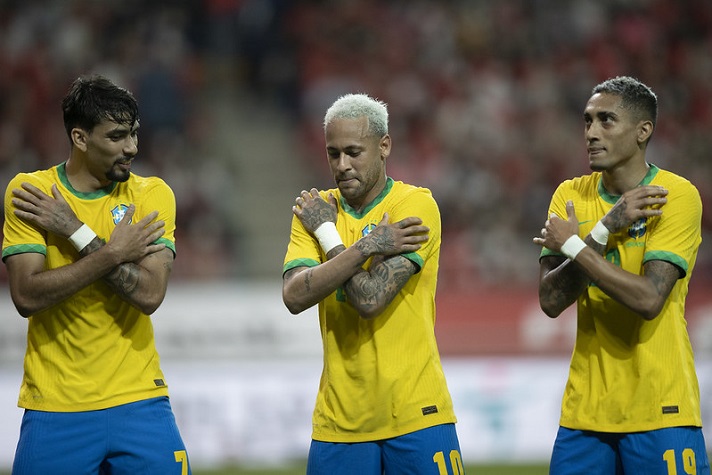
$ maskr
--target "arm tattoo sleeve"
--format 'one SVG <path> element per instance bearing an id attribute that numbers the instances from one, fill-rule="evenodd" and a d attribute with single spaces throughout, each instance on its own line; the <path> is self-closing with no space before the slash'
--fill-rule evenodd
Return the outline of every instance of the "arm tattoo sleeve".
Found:
<path id="1" fill-rule="evenodd" d="M 344 286 L 348 299 L 354 306 L 368 310 L 381 306 L 385 308 L 393 299 L 415 272 L 415 265 L 407 259 L 401 256 L 394 256 L 377 264 L 369 271 L 362 271 L 348 280 Z"/>
<path id="2" fill-rule="evenodd" d="M 138 286 L 140 274 L 138 266 L 132 263 L 122 263 L 102 278 L 119 296 L 126 297 L 131 295 Z M 94 252 L 104 246 L 105 242 L 101 239 L 97 237 L 86 246 L 80 253 L 81 256 L 85 256 Z"/>

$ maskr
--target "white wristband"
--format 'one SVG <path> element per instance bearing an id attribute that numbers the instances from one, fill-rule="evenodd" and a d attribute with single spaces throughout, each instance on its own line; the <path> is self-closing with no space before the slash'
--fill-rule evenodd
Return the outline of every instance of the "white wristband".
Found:
<path id="1" fill-rule="evenodd" d="M 610 232 L 606 226 L 599 220 L 590 232 L 590 234 L 593 240 L 602 245 L 606 245 L 607 244 Z"/>
<path id="2" fill-rule="evenodd" d="M 576 257 L 583 249 L 587 247 L 583 240 L 577 235 L 573 235 L 567 239 L 561 247 L 561 252 L 567 257 L 573 261 Z"/>
<path id="3" fill-rule="evenodd" d="M 326 255 L 327 253 L 337 246 L 344 244 L 337 230 L 334 222 L 328 221 L 320 225 L 314 232 L 315 237 L 317 238 Z"/>
<path id="4" fill-rule="evenodd" d="M 97 237 L 96 233 L 86 224 L 82 224 L 82 226 L 71 235 L 68 239 L 70 243 L 74 246 L 77 251 L 83 250 L 93 239 Z"/>

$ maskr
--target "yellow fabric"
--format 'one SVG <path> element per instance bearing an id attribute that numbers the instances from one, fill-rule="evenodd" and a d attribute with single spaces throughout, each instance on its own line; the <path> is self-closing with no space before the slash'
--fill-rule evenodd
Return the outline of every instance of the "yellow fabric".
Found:
<path id="1" fill-rule="evenodd" d="M 642 184 L 661 185 L 669 191 L 662 215 L 631 226 L 628 231 L 611 235 L 608 242 L 606 258 L 628 272 L 643 275 L 643 263 L 652 260 L 665 260 L 678 266 L 686 275 L 678 280 L 660 314 L 649 322 L 608 297 L 596 286 L 590 285 L 577 301 L 578 320 L 576 341 L 562 404 L 561 425 L 568 428 L 610 432 L 633 432 L 680 426 L 701 426 L 700 399 L 692 349 L 687 331 L 684 308 L 690 278 L 701 241 L 701 219 L 702 207 L 699 193 L 689 181 L 652 165 Z M 618 197 L 608 195 L 602 186 L 600 172 L 563 182 L 554 194 L 549 211 L 566 218 L 566 200 L 573 201 L 580 226 L 579 233 L 582 239 L 614 204 Z M 552 254 L 547 249 L 541 255 Z"/>
<path id="2" fill-rule="evenodd" d="M 150 317 L 120 298 L 102 281 L 98 281 L 57 305 L 29 317 L 23 381 L 21 386 L 18 405 L 28 409 L 62 412 L 95 410 L 168 394 L 155 345 Z M 133 223 L 154 210 L 160 210 L 158 219 L 165 220 L 165 234 L 161 239 L 174 253 L 175 203 L 173 192 L 161 179 L 153 177 L 143 178 L 132 174 L 127 182 L 115 184 L 108 189 L 89 194 L 74 191 L 67 180 L 63 164 L 47 170 L 17 175 L 8 185 L 5 196 L 5 211 L 3 259 L 15 254 L 33 252 L 45 254 L 47 268 L 56 268 L 70 264 L 80 257 L 69 241 L 31 226 L 14 215 L 11 191 L 23 182 L 31 183 L 51 196 L 51 186 L 55 183 L 80 220 L 90 226 L 99 237 L 107 240 L 128 205 L 136 204 Z"/>
<path id="3" fill-rule="evenodd" d="M 337 228 L 346 246 L 352 245 L 380 222 L 385 211 L 389 213 L 391 223 L 410 216 L 419 216 L 430 229 L 429 240 L 418 252 L 404 255 L 418 265 L 420 271 L 414 275 L 382 314 L 371 320 L 363 320 L 347 301 L 341 288 L 318 304 L 324 355 L 324 365 L 313 417 L 313 439 L 332 442 L 357 442 L 389 438 L 436 425 L 456 421 L 440 360 L 434 333 L 435 315 L 435 297 L 441 237 L 441 228 L 439 210 L 429 190 L 389 180 L 385 191 L 360 214 L 351 209 L 341 197 L 338 188 L 321 192 L 322 198 L 333 192 L 339 202 Z M 326 260 L 315 238 L 294 217 L 290 240 L 284 263 L 284 271 L 301 266 L 313 266 Z"/>

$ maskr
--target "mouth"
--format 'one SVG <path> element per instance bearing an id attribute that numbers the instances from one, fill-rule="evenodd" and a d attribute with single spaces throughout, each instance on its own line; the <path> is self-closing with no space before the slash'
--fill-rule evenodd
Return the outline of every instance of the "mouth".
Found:
<path id="1" fill-rule="evenodd" d="M 588 153 L 591 157 L 599 155 L 605 152 L 605 148 L 599 147 L 590 147 L 587 149 Z"/>
<path id="2" fill-rule="evenodd" d="M 114 163 L 116 164 L 114 165 L 118 166 L 121 170 L 126 171 L 130 171 L 131 167 L 131 161 L 118 161 Z"/>

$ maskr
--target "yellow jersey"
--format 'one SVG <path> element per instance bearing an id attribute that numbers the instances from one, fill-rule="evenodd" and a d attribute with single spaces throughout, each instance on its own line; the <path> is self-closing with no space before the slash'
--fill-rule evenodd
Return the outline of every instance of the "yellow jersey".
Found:
<path id="1" fill-rule="evenodd" d="M 63 301 L 28 318 L 27 347 L 24 359 L 24 372 L 18 403 L 20 407 L 43 411 L 66 412 L 96 410 L 169 394 L 154 343 L 153 329 L 150 317 L 123 300 L 101 280 L 90 285 Z M 55 183 L 79 219 L 93 229 L 99 237 L 108 240 L 116 224 L 121 220 L 129 204 L 136 204 L 134 223 L 154 210 L 160 211 L 157 219 L 165 221 L 165 233 L 160 240 L 175 253 L 174 239 L 176 206 L 173 192 L 163 180 L 155 177 L 141 177 L 131 174 L 128 180 L 92 193 L 75 191 L 67 180 L 64 163 L 47 170 L 19 174 L 10 181 L 5 194 L 5 216 L 2 260 L 16 254 L 30 252 L 44 254 L 47 269 L 62 267 L 78 260 L 80 256 L 68 240 L 38 228 L 14 216 L 11 191 L 27 181 L 51 196 L 51 186 Z"/>
<path id="2" fill-rule="evenodd" d="M 360 442 L 390 438 L 433 426 L 456 421 L 451 399 L 442 368 L 434 332 L 435 318 L 435 298 L 441 238 L 441 227 L 439 209 L 429 190 L 388 179 L 386 187 L 380 195 L 360 213 L 351 208 L 336 189 L 319 192 L 324 199 L 332 192 L 339 202 L 336 226 L 344 244 L 348 247 L 367 234 L 381 221 L 386 211 L 392 223 L 411 216 L 417 216 L 430 228 L 429 239 L 418 252 L 403 254 L 419 268 L 381 315 L 369 320 L 363 319 L 347 301 L 343 289 L 339 289 L 319 303 L 319 319 L 323 346 L 324 364 L 313 419 L 313 439 L 330 442 Z M 298 218 L 293 217 L 290 240 L 284 262 L 284 271 L 300 266 L 315 266 L 327 260 L 317 240 L 304 228 Z"/>
<path id="3" fill-rule="evenodd" d="M 625 231 L 610 235 L 604 258 L 632 274 L 643 275 L 643 264 L 652 260 L 663 260 L 678 266 L 682 275 L 673 288 L 660 314 L 649 322 L 609 297 L 595 285 L 590 285 L 577 300 L 577 335 L 563 398 L 560 424 L 566 428 L 607 432 L 638 432 L 678 426 L 701 426 L 700 397 L 692 350 L 685 321 L 685 301 L 701 238 L 702 203 L 697 189 L 686 179 L 652 165 L 640 185 L 660 185 L 669 191 L 662 215 L 638 221 Z M 620 197 L 607 194 L 602 183 L 600 172 L 564 181 L 555 192 L 548 212 L 566 218 L 566 202 L 572 199 L 579 224 L 579 234 L 583 239 L 593 227 L 613 206 Z M 553 254 L 550 250 L 544 249 L 541 256 Z"/>

